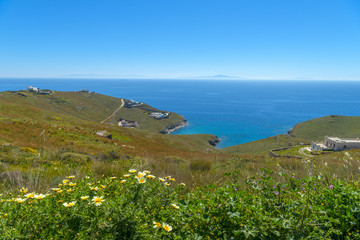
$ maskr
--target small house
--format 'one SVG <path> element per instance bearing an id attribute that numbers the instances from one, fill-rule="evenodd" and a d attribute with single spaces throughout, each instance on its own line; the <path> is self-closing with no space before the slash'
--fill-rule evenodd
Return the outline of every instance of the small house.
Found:
<path id="1" fill-rule="evenodd" d="M 358 138 L 348 138 L 330 137 L 326 136 L 323 142 L 313 142 L 311 148 L 312 151 L 340 151 L 348 149 L 360 149 L 360 139 Z"/>

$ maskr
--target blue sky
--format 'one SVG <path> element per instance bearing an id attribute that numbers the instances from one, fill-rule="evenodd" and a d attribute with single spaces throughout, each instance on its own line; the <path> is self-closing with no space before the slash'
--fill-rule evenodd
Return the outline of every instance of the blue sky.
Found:
<path id="1" fill-rule="evenodd" d="M 333 79 L 360 80 L 360 1 L 356 0 L 151 0 L 0 0 L 0 77 L 79 77 L 84 76 L 126 78 L 132 77 L 165 78 L 211 76 L 220 74 L 248 79 Z"/>

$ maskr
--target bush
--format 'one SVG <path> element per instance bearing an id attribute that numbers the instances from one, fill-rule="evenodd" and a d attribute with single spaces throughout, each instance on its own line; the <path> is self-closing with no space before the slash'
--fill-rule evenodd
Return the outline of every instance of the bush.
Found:
<path id="1" fill-rule="evenodd" d="M 89 156 L 84 154 L 70 152 L 66 152 L 61 154 L 60 153 L 59 159 L 62 163 L 69 164 L 84 164 L 90 161 L 91 160 Z"/>
<path id="2" fill-rule="evenodd" d="M 191 161 L 190 165 L 190 169 L 193 171 L 208 171 L 210 170 L 212 166 L 212 162 L 211 160 L 203 159 L 199 159 Z"/>

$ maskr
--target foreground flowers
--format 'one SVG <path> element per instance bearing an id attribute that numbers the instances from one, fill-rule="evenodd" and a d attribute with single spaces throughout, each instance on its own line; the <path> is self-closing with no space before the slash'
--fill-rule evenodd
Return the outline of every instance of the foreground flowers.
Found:
<path id="1" fill-rule="evenodd" d="M 67 203 L 63 203 L 63 206 L 68 207 L 66 208 L 73 207 L 75 205 L 76 201 L 72 201 L 74 202 Z"/>
<path id="2" fill-rule="evenodd" d="M 103 196 L 99 197 L 98 196 L 94 196 L 92 200 L 94 205 L 96 206 L 100 206 L 104 200 L 103 200 Z"/>
<path id="3" fill-rule="evenodd" d="M 172 227 L 169 225 L 165 223 L 161 224 L 163 225 L 164 230 L 168 232 L 172 231 Z"/>

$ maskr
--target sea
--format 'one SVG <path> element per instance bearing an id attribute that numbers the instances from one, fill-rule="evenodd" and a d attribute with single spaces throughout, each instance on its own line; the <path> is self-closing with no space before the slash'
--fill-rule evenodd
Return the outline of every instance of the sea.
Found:
<path id="1" fill-rule="evenodd" d="M 275 80 L 212 80 L 143 79 L 25 79 L 0 79 L 0 91 L 15 90 L 23 90 L 29 85 L 43 89 L 48 89 L 62 91 L 74 91 L 85 89 L 99 93 L 121 98 L 130 99 L 147 103 L 156 108 L 181 114 L 188 120 L 189 125 L 172 134 L 214 134 L 222 140 L 217 147 L 222 148 L 257 140 L 280 134 L 285 134 L 296 124 L 308 120 L 328 115 L 360 116 L 360 81 L 345 81 Z"/>

